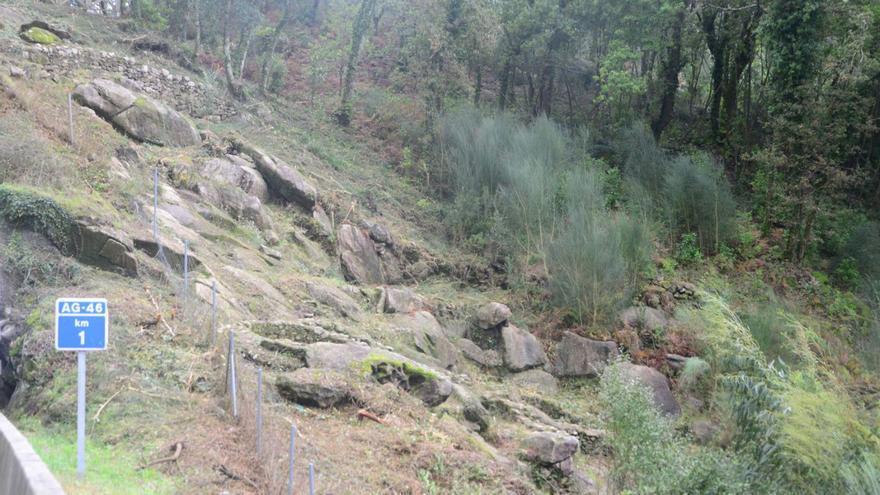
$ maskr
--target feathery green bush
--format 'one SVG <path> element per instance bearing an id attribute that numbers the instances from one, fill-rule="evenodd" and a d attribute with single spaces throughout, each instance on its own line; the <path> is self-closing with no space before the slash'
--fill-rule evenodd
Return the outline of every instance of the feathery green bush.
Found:
<path id="1" fill-rule="evenodd" d="M 735 204 L 728 182 L 712 159 L 706 154 L 671 156 L 659 147 L 650 131 L 644 125 L 640 124 L 623 131 L 619 136 L 613 147 L 629 184 L 630 198 L 637 210 L 653 212 L 653 216 L 664 220 L 669 228 L 672 239 L 678 239 L 687 234 L 695 234 L 700 249 L 707 254 L 717 254 L 723 243 L 735 236 Z M 651 201 L 650 206 L 643 203 L 647 196 Z"/>
<path id="2" fill-rule="evenodd" d="M 608 213 L 602 182 L 592 167 L 595 163 L 587 153 L 588 139 L 582 135 L 575 140 L 547 118 L 540 118 L 529 125 L 519 123 L 508 114 L 484 117 L 472 111 L 448 115 L 443 126 L 443 154 L 456 194 L 454 204 L 447 216 L 454 237 L 473 246 L 504 246 L 500 251 L 520 257 L 527 265 L 540 261 L 547 272 L 556 303 L 571 310 L 581 321 L 599 322 L 607 318 L 635 289 L 639 276 L 649 264 L 652 247 L 651 237 L 644 223 L 635 221 L 622 213 Z"/>
<path id="3" fill-rule="evenodd" d="M 651 391 L 645 386 L 626 377 L 619 363 L 607 368 L 603 374 L 600 387 L 604 423 L 609 433 L 608 441 L 613 453 L 612 479 L 617 489 L 625 493 L 654 495 L 692 493 L 708 494 L 747 493 L 747 488 L 741 475 L 742 467 L 737 459 L 718 450 L 709 448 L 692 449 L 683 438 L 676 435 L 671 421 L 663 416 L 653 402 Z"/>
<path id="4" fill-rule="evenodd" d="M 849 495 L 880 495 L 880 456 L 874 454 L 864 453 L 860 456 L 844 465 L 841 471 L 841 475 L 843 479 L 846 492 Z"/>
<path id="5" fill-rule="evenodd" d="M 681 156 L 672 161 L 664 178 L 663 191 L 660 201 L 666 212 L 668 224 L 675 238 L 690 233 L 696 234 L 699 247 L 704 253 L 715 254 L 720 251 L 722 244 L 735 236 L 735 204 L 727 181 L 712 161 L 707 155 L 699 155 L 695 157 Z"/>

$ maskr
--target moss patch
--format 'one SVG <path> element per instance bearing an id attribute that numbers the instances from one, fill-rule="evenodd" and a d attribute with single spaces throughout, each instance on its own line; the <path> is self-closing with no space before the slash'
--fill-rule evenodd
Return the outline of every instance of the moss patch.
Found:
<path id="1" fill-rule="evenodd" d="M 391 380 L 394 372 L 401 372 L 407 377 L 411 378 L 416 377 L 420 377 L 422 382 L 435 380 L 439 377 L 434 373 L 426 369 L 409 362 L 398 359 L 391 358 L 390 356 L 379 353 L 372 353 L 363 360 L 358 363 L 358 368 L 364 375 L 372 375 L 382 382 Z"/>
<path id="2" fill-rule="evenodd" d="M 34 43 L 49 45 L 58 43 L 61 41 L 59 37 L 53 33 L 44 29 L 37 27 L 32 27 L 21 33 L 21 37 L 27 41 Z"/>

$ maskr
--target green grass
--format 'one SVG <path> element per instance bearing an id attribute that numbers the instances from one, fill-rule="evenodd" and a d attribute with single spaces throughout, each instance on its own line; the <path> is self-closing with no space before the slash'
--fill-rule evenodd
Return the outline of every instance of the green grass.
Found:
<path id="1" fill-rule="evenodd" d="M 141 461 L 131 452 L 126 450 L 121 444 L 113 446 L 98 442 L 87 440 L 86 452 L 87 466 L 86 475 L 84 481 L 78 481 L 76 474 L 76 436 L 72 424 L 69 433 L 43 427 L 34 418 L 24 418 L 18 422 L 18 426 L 31 443 L 34 449 L 61 483 L 68 495 L 139 495 L 144 494 L 159 495 L 176 493 L 175 481 L 152 469 L 136 470 Z"/>

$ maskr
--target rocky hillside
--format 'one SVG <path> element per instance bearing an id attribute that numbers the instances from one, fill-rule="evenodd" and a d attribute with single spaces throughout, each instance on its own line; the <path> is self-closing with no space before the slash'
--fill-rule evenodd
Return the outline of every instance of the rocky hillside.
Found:
<path id="1" fill-rule="evenodd" d="M 306 145 L 297 127 L 296 111 L 279 102 L 234 103 L 204 79 L 161 56 L 113 39 L 113 25 L 96 41 L 89 21 L 47 7 L 13 4 L 0 7 L 3 96 L 0 204 L 7 277 L 3 279 L 2 404 L 36 438 L 52 438 L 39 446 L 71 493 L 275 493 L 285 486 L 287 433 L 290 423 L 298 427 L 297 480 L 304 480 L 307 463 L 314 463 L 321 493 L 595 493 L 603 487 L 603 434 L 596 415 L 593 378 L 618 355 L 617 343 L 590 340 L 571 333 L 549 348 L 528 331 L 531 315 L 518 313 L 506 292 L 497 288 L 505 277 L 448 245 L 419 207 L 413 186 L 389 172 L 371 151 L 337 130 Z M 92 357 L 89 387 L 89 439 L 121 460 L 106 467 L 128 482 L 143 481 L 153 488 L 125 487 L 91 474 L 83 484 L 73 482 L 71 460 L 52 452 L 69 446 L 74 397 L 72 356 L 53 351 L 52 305 L 56 296 L 106 296 L 112 311 L 110 350 Z M 256 369 L 262 368 L 269 414 L 262 453 L 255 453 L 253 416 Z M 675 415 L 680 410 L 663 374 L 645 367 L 631 366 L 631 375 L 650 384 L 664 410 Z M 228 336 L 235 337 L 241 414 L 233 418 L 224 383 Z M 178 442 L 184 447 L 176 461 L 134 470 L 162 457 Z M 216 288 L 216 336 L 211 333 L 212 287 Z M 183 281 L 184 250 L 188 251 L 188 286 Z M 158 197 L 153 196 L 153 176 L 158 177 Z"/>
<path id="2" fill-rule="evenodd" d="M 162 493 L 286 493 L 290 426 L 296 426 L 296 493 L 305 491 L 309 463 L 315 467 L 318 493 L 508 493 L 617 494 L 612 464 L 630 461 L 629 472 L 661 472 L 665 466 L 639 464 L 641 441 L 694 472 L 712 470 L 696 461 L 737 445 L 731 412 L 714 404 L 728 380 L 749 393 L 747 405 L 775 404 L 769 391 L 785 396 L 797 428 L 784 448 L 805 454 L 787 463 L 806 473 L 822 471 L 822 458 L 848 459 L 841 438 L 876 441 L 871 429 L 877 387 L 851 355 L 857 352 L 834 331 L 847 309 L 812 310 L 840 303 L 840 296 L 805 269 L 761 265 L 767 244 L 741 242 L 754 253 L 734 272 L 710 264 L 691 271 L 655 258 L 653 274 L 611 324 L 584 328 L 542 304 L 547 294 L 525 287 L 501 266 L 448 239 L 434 200 L 384 158 L 387 150 L 373 139 L 335 125 L 325 108 L 279 97 L 230 98 L 216 73 L 195 66 L 152 33 L 137 32 L 126 20 L 93 17 L 48 4 L 21 1 L 0 3 L 0 308 L 0 407 L 27 435 L 70 494 Z M 106 297 L 111 313 L 110 350 L 90 355 L 88 392 L 89 474 L 83 482 L 74 478 L 75 358 L 53 350 L 54 299 L 75 296 Z M 736 311 L 752 306 L 771 284 L 803 302 L 810 314 L 774 328 L 780 355 L 764 357 Z M 256 444 L 257 376 L 262 376 L 264 424 L 260 451 Z M 617 388 L 642 390 L 636 409 L 624 409 Z M 745 381 L 745 371 L 777 380 L 768 389 Z M 776 356 L 799 366 L 791 376 L 773 366 Z M 229 395 L 229 360 L 235 361 L 236 397 Z M 834 439 L 815 449 L 817 431 Z M 831 403 L 841 408 L 831 418 L 821 415 Z M 695 486 L 692 493 L 726 493 Z M 765 306 L 760 315 L 786 315 Z"/>

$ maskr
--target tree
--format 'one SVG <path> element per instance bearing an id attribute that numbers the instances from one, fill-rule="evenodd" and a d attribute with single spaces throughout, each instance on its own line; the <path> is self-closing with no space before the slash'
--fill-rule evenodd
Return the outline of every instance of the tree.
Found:
<path id="1" fill-rule="evenodd" d="M 669 40 L 661 63 L 660 76 L 660 107 L 656 117 L 651 121 L 651 126 L 655 139 L 659 140 L 663 132 L 672 120 L 679 86 L 679 74 L 685 64 L 682 54 L 682 45 L 683 33 L 689 0 L 684 0 L 681 5 L 672 8 L 674 12 L 669 27 Z"/>
<path id="2" fill-rule="evenodd" d="M 261 92 L 265 94 L 269 83 L 270 76 L 269 63 L 274 54 L 278 44 L 281 34 L 291 18 L 293 0 L 284 0 L 284 9 L 280 19 L 272 33 L 268 48 L 264 54 L 261 69 L 261 79 L 260 88 Z"/>
<path id="3" fill-rule="evenodd" d="M 345 70 L 340 103 L 339 107 L 335 114 L 336 119 L 339 124 L 343 126 L 349 126 L 352 112 L 351 103 L 351 96 L 356 68 L 363 38 L 370 25 L 371 16 L 375 8 L 377 0 L 361 0 L 360 5 L 352 26 L 352 35 L 351 44 Z"/>
<path id="4" fill-rule="evenodd" d="M 739 90 L 743 74 L 753 61 L 755 54 L 757 28 L 763 12 L 760 2 L 751 4 L 751 0 L 728 0 L 715 3 L 705 2 L 699 11 L 698 16 L 708 50 L 712 56 L 711 82 L 709 110 L 709 121 L 710 135 L 714 143 L 727 152 L 727 156 L 736 159 L 736 154 L 725 148 L 740 126 L 738 122 Z"/>
<path id="5" fill-rule="evenodd" d="M 235 78 L 232 52 L 231 45 L 231 37 L 232 23 L 235 0 L 225 0 L 224 20 L 223 29 L 223 43 L 224 71 L 229 92 L 235 99 L 244 99 L 244 93 L 240 83 Z"/>

